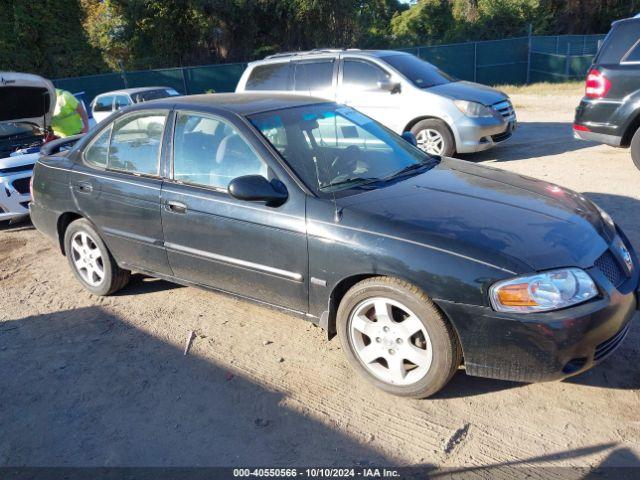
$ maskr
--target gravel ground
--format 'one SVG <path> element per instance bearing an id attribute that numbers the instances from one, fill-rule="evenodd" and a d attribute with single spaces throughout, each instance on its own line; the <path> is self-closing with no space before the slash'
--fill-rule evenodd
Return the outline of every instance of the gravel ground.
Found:
<path id="1" fill-rule="evenodd" d="M 326 343 L 321 330 L 297 318 L 214 293 L 174 285 L 136 275 L 131 285 L 114 297 L 99 298 L 86 293 L 74 279 L 63 256 L 27 222 L 0 230 L 0 466 L 180 466 L 412 464 L 462 468 L 490 465 L 503 469 L 513 466 L 559 466 L 640 465 L 640 353 L 637 347 L 640 335 L 637 319 L 624 345 L 604 363 L 588 373 L 563 382 L 528 385 L 469 377 L 461 369 L 447 388 L 433 399 L 417 401 L 395 398 L 372 388 L 349 369 L 336 339 Z M 512 140 L 500 148 L 465 158 L 560 184 L 585 193 L 609 212 L 640 248 L 640 173 L 633 168 L 628 152 L 572 140 L 570 121 L 579 97 L 517 94 L 513 98 L 522 124 Z M 189 355 L 183 356 L 184 343 L 190 330 L 197 332 Z M 563 475 L 563 471 L 550 469 L 543 476 Z"/>

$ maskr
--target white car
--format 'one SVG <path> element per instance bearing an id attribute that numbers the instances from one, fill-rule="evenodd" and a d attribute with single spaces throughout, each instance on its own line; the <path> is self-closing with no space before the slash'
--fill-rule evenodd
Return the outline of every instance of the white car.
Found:
<path id="1" fill-rule="evenodd" d="M 41 77 L 29 74 L 0 71 L 0 221 L 16 220 L 29 214 L 28 205 L 30 201 L 30 181 L 34 165 L 39 155 L 40 146 L 44 143 L 55 105 L 56 94 L 52 83 Z"/>
<path id="2" fill-rule="evenodd" d="M 410 132 L 415 136 L 418 146 L 429 154 L 449 156 L 455 153 L 468 153 L 486 150 L 510 138 L 517 122 L 515 112 L 508 96 L 498 90 L 476 83 L 456 80 L 433 65 L 405 52 L 386 50 L 319 50 L 271 55 L 263 60 L 249 63 L 236 88 L 236 92 L 287 93 L 323 98 L 353 107 L 399 134 Z M 347 131 L 344 135 L 348 136 L 354 133 Z"/>
<path id="3" fill-rule="evenodd" d="M 175 89 L 168 87 L 143 87 L 139 88 L 134 88 L 112 91 L 101 94 L 95 97 L 91 104 L 92 115 L 96 123 L 98 123 L 109 116 L 112 113 L 133 104 L 167 97 L 180 95 Z"/>

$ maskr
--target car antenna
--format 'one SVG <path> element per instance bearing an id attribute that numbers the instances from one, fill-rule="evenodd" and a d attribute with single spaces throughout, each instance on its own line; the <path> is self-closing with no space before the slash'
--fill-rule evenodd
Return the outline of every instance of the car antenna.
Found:
<path id="1" fill-rule="evenodd" d="M 342 217 L 342 208 L 337 207 L 337 202 L 335 193 L 332 189 L 331 196 L 334 207 L 334 220 L 337 224 L 341 221 Z M 318 164 L 318 160 L 316 155 L 312 156 L 316 172 L 316 176 L 319 190 L 323 187 L 320 180 L 320 170 Z M 317 144 L 310 132 L 304 132 L 308 137 L 310 143 L 317 148 Z M 330 181 L 329 188 L 332 184 Z"/>

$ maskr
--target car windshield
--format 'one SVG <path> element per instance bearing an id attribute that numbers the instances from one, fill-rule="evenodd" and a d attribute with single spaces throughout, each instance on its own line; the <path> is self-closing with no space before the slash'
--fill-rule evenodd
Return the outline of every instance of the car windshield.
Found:
<path id="1" fill-rule="evenodd" d="M 37 135 L 40 129 L 35 123 L 18 121 L 19 122 L 0 122 L 0 138 L 4 138 L 19 135 L 26 135 L 24 134 Z"/>
<path id="2" fill-rule="evenodd" d="M 362 114 L 350 108 L 333 104 L 322 104 L 272 111 L 250 116 L 250 121 L 279 152 L 288 164 L 310 188 L 319 194 L 363 188 L 377 188 L 393 178 L 420 172 L 424 168 L 435 165 L 437 161 L 409 143 L 404 139 Z"/>
<path id="3" fill-rule="evenodd" d="M 412 55 L 390 55 L 382 59 L 401 73 L 415 85 L 420 88 L 427 88 L 448 83 L 455 81 L 455 79 L 435 66 Z"/>

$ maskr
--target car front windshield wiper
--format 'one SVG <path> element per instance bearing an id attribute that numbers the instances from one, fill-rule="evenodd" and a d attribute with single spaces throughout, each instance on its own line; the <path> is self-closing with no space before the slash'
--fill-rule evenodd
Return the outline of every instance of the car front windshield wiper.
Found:
<path id="1" fill-rule="evenodd" d="M 331 183 L 327 185 L 320 187 L 320 191 L 325 191 L 328 189 L 339 186 L 351 185 L 353 187 L 364 188 L 368 185 L 383 180 L 377 177 L 351 177 L 346 179 Z"/>
<path id="2" fill-rule="evenodd" d="M 384 178 L 384 180 L 388 180 L 409 174 L 410 173 L 417 172 L 428 166 L 433 166 L 433 162 L 429 161 L 425 161 L 418 163 L 412 164 L 405 167 Z"/>

